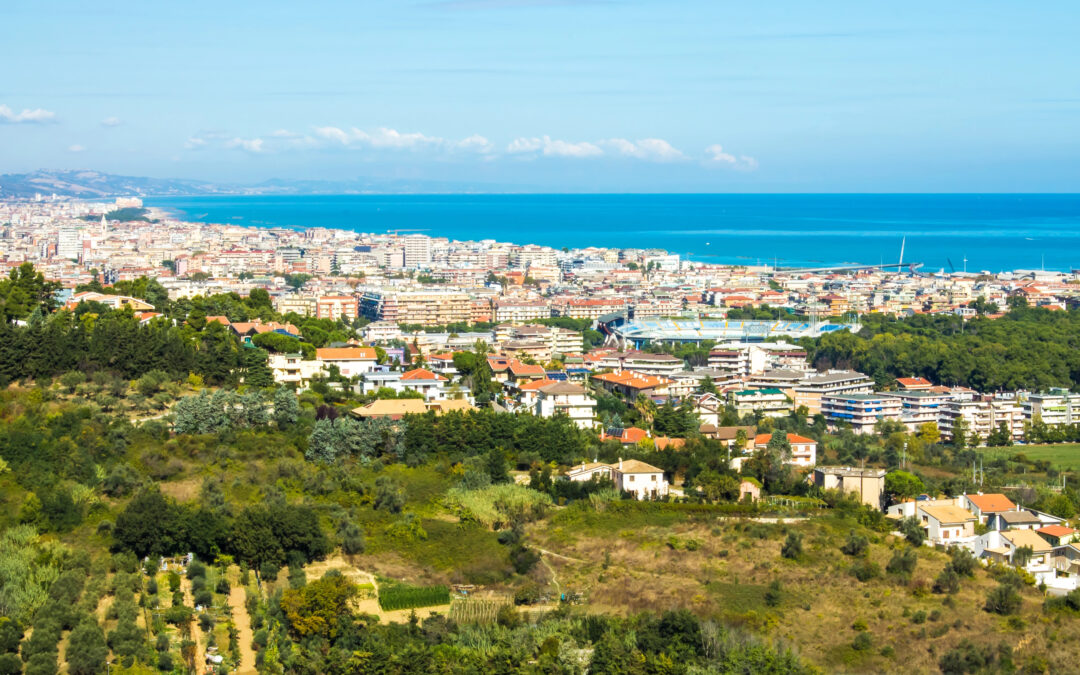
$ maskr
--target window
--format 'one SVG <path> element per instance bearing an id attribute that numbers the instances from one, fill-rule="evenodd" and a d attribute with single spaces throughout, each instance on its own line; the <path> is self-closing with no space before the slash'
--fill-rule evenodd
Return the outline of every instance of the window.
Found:
<path id="1" fill-rule="evenodd" d="M 628 481 L 630 482 L 634 482 L 635 478 L 635 476 L 633 475 L 629 475 L 628 477 Z"/>
<path id="2" fill-rule="evenodd" d="M 949 530 L 943 530 L 942 534 L 942 538 L 944 539 L 948 539 L 950 534 Z"/>
<path id="3" fill-rule="evenodd" d="M 656 482 L 657 478 L 656 475 L 652 475 L 651 478 L 652 482 Z"/>

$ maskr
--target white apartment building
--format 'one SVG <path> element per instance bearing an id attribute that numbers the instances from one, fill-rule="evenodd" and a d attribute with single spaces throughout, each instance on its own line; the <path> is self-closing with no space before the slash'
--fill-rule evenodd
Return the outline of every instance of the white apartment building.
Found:
<path id="1" fill-rule="evenodd" d="M 958 420 L 963 419 L 967 428 L 966 432 L 969 443 L 974 435 L 978 435 L 979 445 L 984 444 L 989 434 L 997 430 L 1000 424 L 1004 422 L 1013 440 L 1022 440 L 1024 433 L 1024 413 L 1022 408 L 1013 401 L 950 400 L 940 407 L 938 425 L 943 437 L 951 440 Z"/>
<path id="2" fill-rule="evenodd" d="M 596 401 L 588 395 L 587 391 L 583 387 L 567 382 L 557 382 L 540 388 L 537 393 L 537 398 L 535 414 L 542 417 L 552 417 L 556 415 L 564 415 L 568 417 L 579 427 L 585 429 L 596 428 L 598 423 L 595 415 Z"/>
<path id="3" fill-rule="evenodd" d="M 544 301 L 522 301 L 500 300 L 495 303 L 493 320 L 498 323 L 523 323 L 536 319 L 549 318 L 551 314 L 550 304 Z"/>
<path id="4" fill-rule="evenodd" d="M 835 428 L 845 424 L 849 425 L 855 433 L 861 434 L 874 433 L 876 423 L 881 420 L 900 420 L 902 407 L 899 400 L 886 394 L 856 393 L 858 394 L 831 394 L 822 396 L 820 400 L 820 411 L 826 419 L 829 425 Z"/>
<path id="5" fill-rule="evenodd" d="M 79 229 L 72 227 L 63 227 L 58 230 L 57 241 L 57 257 L 72 260 L 78 259 L 82 252 L 82 235 Z"/>
<path id="6" fill-rule="evenodd" d="M 426 267 L 430 265 L 432 261 L 432 241 L 429 237 L 422 235 L 409 235 L 404 238 L 404 267 L 413 269 Z"/>
<path id="7" fill-rule="evenodd" d="M 630 493 L 639 500 L 662 498 L 669 493 L 669 485 L 661 469 L 638 460 L 624 460 L 620 458 L 616 464 L 595 463 L 583 464 L 572 467 L 566 474 L 567 479 L 573 481 L 590 481 L 596 475 L 612 481 L 618 490 Z"/>
<path id="8" fill-rule="evenodd" d="M 1024 415 L 1027 421 L 1032 421 L 1038 416 L 1047 426 L 1055 426 L 1080 422 L 1080 395 L 1071 393 L 1064 389 L 1052 389 L 1047 392 L 1028 395 L 1023 404 Z"/>
<path id="9" fill-rule="evenodd" d="M 730 393 L 730 399 L 740 417 L 758 412 L 767 417 L 785 417 L 793 410 L 791 401 L 782 390 L 775 388 L 766 388 L 762 389 L 749 389 Z"/>

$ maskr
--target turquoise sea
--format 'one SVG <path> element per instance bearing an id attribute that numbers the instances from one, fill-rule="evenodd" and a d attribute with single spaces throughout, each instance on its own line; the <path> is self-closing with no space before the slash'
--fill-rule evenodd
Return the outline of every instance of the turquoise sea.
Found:
<path id="1" fill-rule="evenodd" d="M 779 195 L 693 194 L 590 195 L 361 195 L 165 197 L 145 199 L 147 205 L 167 209 L 188 220 L 267 227 L 330 227 L 377 233 L 399 230 L 462 240 L 488 239 L 562 247 L 602 246 L 607 247 L 663 248 L 696 261 L 733 264 L 774 263 L 784 266 L 811 266 L 820 264 L 897 262 L 905 236 L 904 262 L 924 262 L 924 273 L 941 270 L 998 271 L 1020 269 L 1068 270 L 1080 267 L 1080 195 L 895 195 Z"/>

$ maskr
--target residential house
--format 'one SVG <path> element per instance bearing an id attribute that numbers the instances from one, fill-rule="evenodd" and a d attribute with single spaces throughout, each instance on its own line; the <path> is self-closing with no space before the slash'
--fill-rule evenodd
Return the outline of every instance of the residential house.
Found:
<path id="1" fill-rule="evenodd" d="M 376 366 L 376 353 L 373 347 L 358 347 L 329 347 L 316 349 L 316 360 L 322 364 L 324 372 L 332 365 L 337 367 L 341 375 L 349 378 L 369 372 Z"/>
<path id="2" fill-rule="evenodd" d="M 989 514 L 987 521 L 988 528 L 992 530 L 1017 530 L 1021 529 L 1034 530 L 1039 530 L 1042 526 L 1042 521 L 1034 514 L 1025 510 L 1015 510 Z"/>
<path id="3" fill-rule="evenodd" d="M 927 533 L 927 541 L 932 544 L 953 545 L 969 543 L 975 535 L 974 530 L 976 516 L 968 510 L 955 506 L 938 505 L 940 506 L 917 506 L 917 516 Z"/>
<path id="4" fill-rule="evenodd" d="M 664 475 L 663 470 L 638 460 L 624 460 L 620 458 L 617 464 L 592 463 L 579 465 L 571 468 L 565 475 L 569 481 L 590 481 L 595 476 L 610 478 L 617 490 L 630 493 L 638 500 L 662 498 L 668 494 L 669 485 Z"/>
<path id="5" fill-rule="evenodd" d="M 1068 545 L 1077 541 L 1077 531 L 1069 527 L 1060 525 L 1053 525 L 1049 526 L 1044 526 L 1035 530 L 1037 534 L 1043 537 L 1049 544 L 1055 548 Z"/>
<path id="6" fill-rule="evenodd" d="M 665 395 L 671 382 L 666 378 L 657 376 L 636 374 L 632 372 L 623 372 L 621 373 L 602 373 L 594 376 L 590 379 L 605 389 L 630 401 L 634 401 L 640 394 L 648 397 Z"/>
<path id="7" fill-rule="evenodd" d="M 313 378 L 322 374 L 323 363 L 315 360 L 304 360 L 301 353 L 271 353 L 268 357 L 267 365 L 272 372 L 275 383 L 291 385 L 301 390 L 306 389 Z"/>
<path id="8" fill-rule="evenodd" d="M 1017 510 L 1017 506 L 1003 494 L 997 493 L 978 494 L 964 495 L 965 507 L 972 511 L 981 523 L 987 524 L 991 516 L 1005 512 Z"/>
<path id="9" fill-rule="evenodd" d="M 786 433 L 786 437 L 791 449 L 791 458 L 784 463 L 802 467 L 813 467 L 816 463 L 817 440 L 790 433 Z M 758 434 L 754 440 L 754 449 L 759 450 L 766 449 L 771 439 L 771 434 Z"/>

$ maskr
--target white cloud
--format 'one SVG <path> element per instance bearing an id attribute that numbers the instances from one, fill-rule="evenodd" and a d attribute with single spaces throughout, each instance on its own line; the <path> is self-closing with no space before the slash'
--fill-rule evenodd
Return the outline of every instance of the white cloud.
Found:
<path id="1" fill-rule="evenodd" d="M 619 154 L 649 161 L 665 162 L 685 160 L 686 158 L 683 152 L 674 147 L 668 142 L 662 139 L 654 138 L 641 139 L 635 142 L 620 138 L 616 138 L 601 142 Z"/>
<path id="2" fill-rule="evenodd" d="M 722 146 L 718 144 L 714 144 L 705 148 L 705 152 L 707 156 L 706 162 L 715 165 L 725 165 L 735 169 L 746 171 L 752 171 L 758 169 L 758 163 L 756 159 L 750 156 L 744 155 L 737 156 L 724 150 Z"/>
<path id="3" fill-rule="evenodd" d="M 302 134 L 284 129 L 279 129 L 270 133 L 269 136 L 273 138 L 291 139 L 295 139 L 302 138 Z"/>
<path id="4" fill-rule="evenodd" d="M 20 112 L 16 113 L 13 109 L 6 105 L 0 103 L 0 123 L 10 123 L 14 124 L 23 123 L 44 123 L 53 121 L 55 118 L 55 113 L 41 108 L 33 109 L 24 109 Z"/>
<path id="5" fill-rule="evenodd" d="M 231 149 L 241 149 L 247 152 L 254 153 L 260 153 L 264 150 L 263 146 L 264 142 L 262 138 L 245 139 L 237 137 L 226 142 L 225 147 Z"/>
<path id="6" fill-rule="evenodd" d="M 101 125 L 105 127 L 114 127 L 119 126 L 122 122 L 118 117 L 113 116 L 105 118 L 101 121 Z"/>
<path id="7" fill-rule="evenodd" d="M 381 150 L 408 150 L 412 151 L 426 149 L 445 151 L 464 151 L 485 154 L 494 151 L 494 145 L 485 137 L 475 134 L 458 141 L 450 140 L 441 137 L 431 136 L 418 132 L 401 132 L 393 128 L 381 127 L 369 132 L 355 127 L 347 130 L 332 126 L 314 127 L 314 134 L 319 138 L 348 147 L 363 147 Z"/>
<path id="8" fill-rule="evenodd" d="M 190 137 L 185 143 L 185 149 L 197 149 L 205 147 L 207 144 L 207 140 L 203 138 L 199 137 Z"/>
<path id="9" fill-rule="evenodd" d="M 733 155 L 724 151 L 722 146 L 718 144 L 714 144 L 705 148 L 705 152 L 709 155 L 708 160 L 712 162 L 730 164 L 734 164 L 739 160 Z"/>
<path id="10" fill-rule="evenodd" d="M 75 144 L 68 147 L 68 151 L 73 153 L 77 153 L 85 151 L 86 149 L 83 145 Z"/>
<path id="11" fill-rule="evenodd" d="M 540 138 L 536 137 L 522 137 L 514 140 L 507 147 L 507 152 L 511 154 L 539 153 L 546 156 L 577 158 L 585 158 L 602 156 L 604 152 L 602 148 L 595 144 L 588 142 L 572 142 L 551 138 L 546 135 Z"/>

